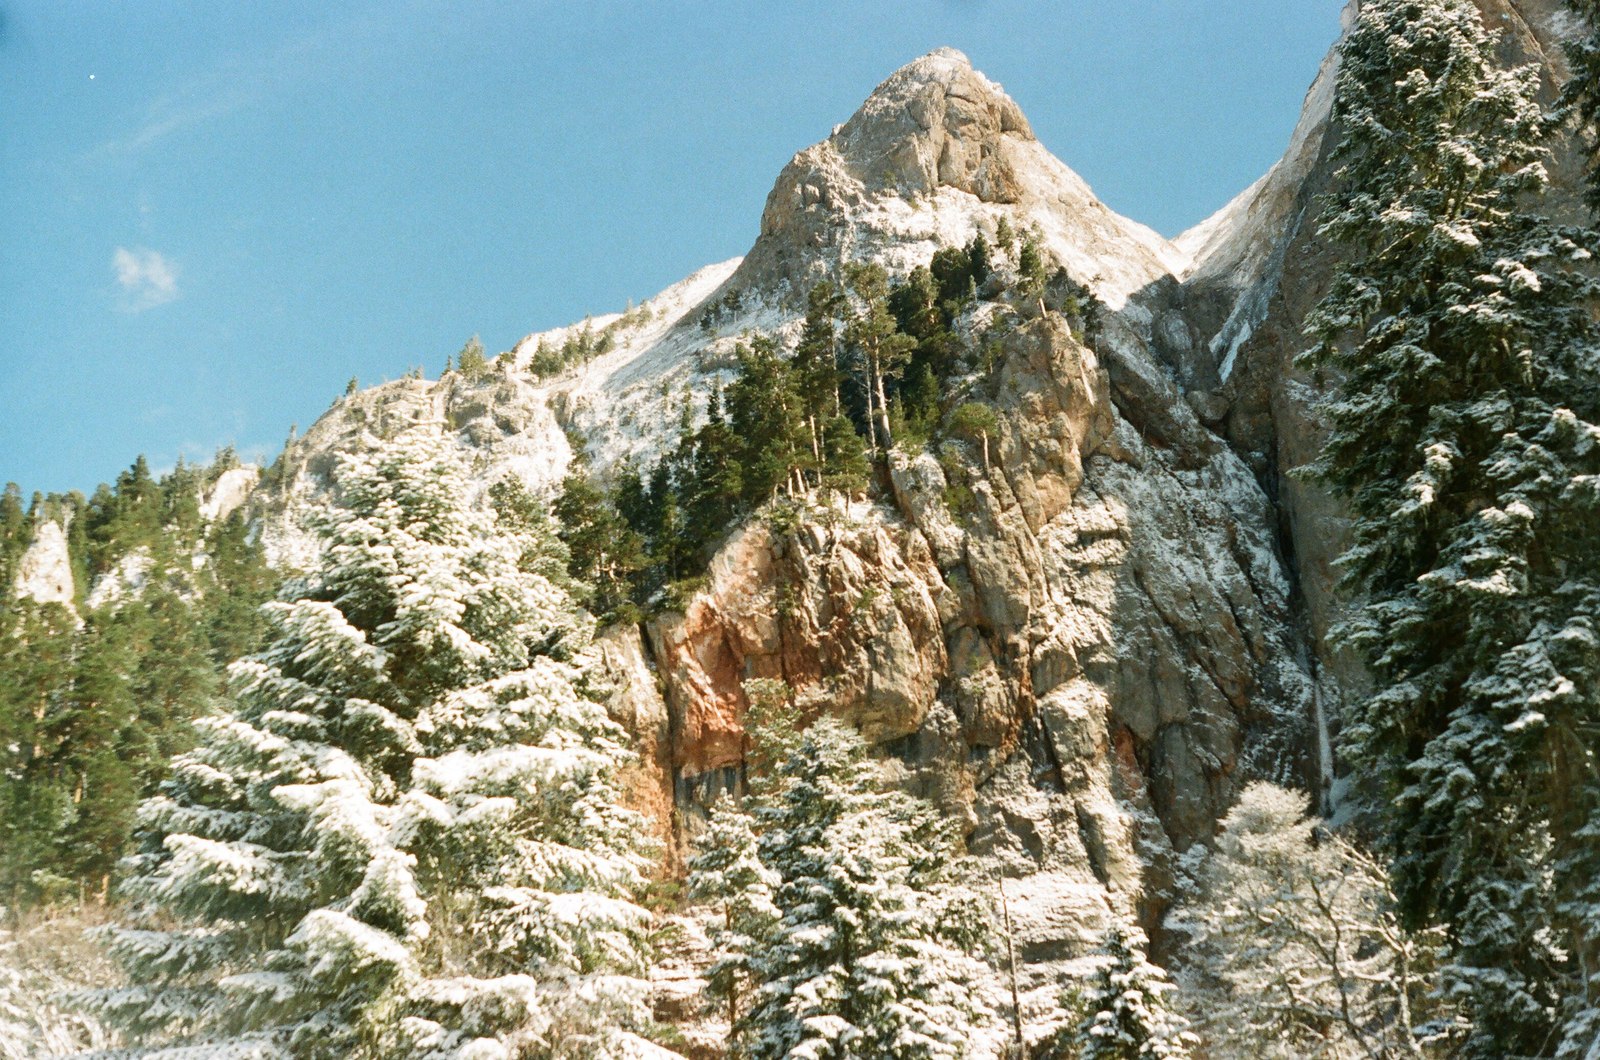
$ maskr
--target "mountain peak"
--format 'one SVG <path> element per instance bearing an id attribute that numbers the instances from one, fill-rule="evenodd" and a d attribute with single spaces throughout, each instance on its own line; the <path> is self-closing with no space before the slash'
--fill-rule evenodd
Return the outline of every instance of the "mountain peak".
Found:
<path id="1" fill-rule="evenodd" d="M 998 85 L 973 68 L 966 55 L 952 48 L 939 48 L 906 64 L 881 83 L 832 139 L 845 165 L 865 186 L 926 193 L 943 184 L 971 193 L 988 202 L 1011 202 L 1016 197 L 1007 174 L 995 169 L 1001 137 L 1014 136 L 1031 141 L 1034 136 L 1020 108 Z"/>
<path id="2" fill-rule="evenodd" d="M 1187 258 L 1156 233 L 1114 214 L 1096 199 L 1086 183 L 1040 145 L 1020 107 L 956 49 L 940 48 L 903 65 L 875 88 L 852 117 L 821 142 L 796 154 L 780 175 L 768 197 L 757 242 L 730 283 L 738 289 L 806 291 L 817 280 L 836 275 L 842 262 L 871 257 L 894 273 L 908 272 L 943 246 L 962 245 L 980 232 L 991 238 L 1004 218 L 1015 231 L 1038 230 L 1042 250 L 1115 307 L 1149 282 L 1187 267 Z"/>

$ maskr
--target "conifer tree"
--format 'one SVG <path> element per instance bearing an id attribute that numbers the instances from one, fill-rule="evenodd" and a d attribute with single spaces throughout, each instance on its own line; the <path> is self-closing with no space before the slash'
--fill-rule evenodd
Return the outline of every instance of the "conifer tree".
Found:
<path id="1" fill-rule="evenodd" d="M 752 1060 L 787 1060 L 798 1056 L 842 1060 L 904 1060 L 974 1056 L 995 1022 L 985 967 L 972 953 L 982 939 L 975 898 L 951 878 L 953 835 L 930 805 L 899 792 L 884 789 L 856 731 L 825 717 L 791 742 L 779 739 L 762 743 L 773 749 L 792 746 L 774 778 L 758 793 L 753 810 L 759 873 L 741 850 L 743 824 L 729 818 L 718 833 L 724 848 L 702 853 L 693 886 L 700 895 L 728 903 L 743 895 L 748 907 L 743 939 L 725 936 L 724 970 L 752 981 L 756 989 L 734 1025 L 739 1056 Z M 768 893 L 777 916 L 763 906 Z"/>
<path id="2" fill-rule="evenodd" d="M 648 914 L 630 901 L 645 871 L 637 817 L 616 807 L 612 773 L 625 754 L 586 677 L 587 626 L 562 589 L 523 565 L 529 542 L 466 507 L 465 467 L 433 426 L 423 426 L 343 459 L 337 479 L 341 504 L 318 521 L 325 547 L 318 568 L 267 609 L 274 636 L 266 650 L 231 667 L 235 712 L 201 722 L 199 746 L 175 760 L 171 778 L 141 810 L 141 837 L 124 887 L 129 921 L 107 935 L 133 985 L 92 999 L 143 1048 L 193 1046 L 240 1056 L 559 1056 L 569 1043 L 596 1058 L 622 1055 L 638 1022 Z"/>
<path id="3" fill-rule="evenodd" d="M 729 440 L 737 440 L 742 502 L 750 510 L 771 499 L 780 489 L 792 494 L 804 491 L 804 472 L 814 465 L 801 398 L 792 366 L 780 356 L 775 344 L 763 336 L 739 349 L 740 375 L 727 390 Z"/>
<path id="4" fill-rule="evenodd" d="M 629 612 L 634 579 L 645 563 L 643 539 L 620 514 L 612 497 L 593 480 L 585 467 L 579 464 L 567 476 L 553 506 L 553 514 L 569 553 L 568 573 L 590 592 L 589 606 L 603 622 L 624 618 Z"/>
<path id="5" fill-rule="evenodd" d="M 15 578 L 15 564 L 31 543 L 33 529 L 22 501 L 21 488 L 14 482 L 7 482 L 0 494 L 0 600 L 8 599 L 12 591 Z"/>
<path id="6" fill-rule="evenodd" d="M 986 474 L 990 468 L 990 437 L 999 429 L 999 419 L 992 406 L 979 402 L 965 402 L 953 409 L 950 415 L 950 428 L 958 434 L 969 437 L 975 437 L 980 441 L 983 464 Z"/>
<path id="7" fill-rule="evenodd" d="M 890 293 L 890 307 L 902 332 L 916 341 L 898 396 L 907 421 L 927 426 L 937 417 L 941 382 L 955 373 L 960 346 L 950 328 L 959 303 L 941 297 L 940 286 L 928 267 L 919 266 Z M 973 267 L 969 261 L 963 272 L 970 274 Z"/>
<path id="8" fill-rule="evenodd" d="M 0 643 L 0 781 L 0 903 L 13 916 L 53 890 L 70 884 L 59 855 L 73 818 L 70 781 L 63 775 L 59 764 L 61 715 L 69 707 L 67 681 L 73 667 L 75 628 L 72 614 L 59 604 L 37 605 L 30 601 L 7 601 Z"/>
<path id="9" fill-rule="evenodd" d="M 996 224 L 996 245 L 1002 250 L 1008 254 L 1013 252 L 1015 245 L 1015 233 L 1008 217 L 1002 215 Z"/>
<path id="10" fill-rule="evenodd" d="M 456 357 L 457 370 L 468 383 L 475 383 L 481 381 L 489 375 L 489 364 L 482 342 L 475 334 L 463 347 Z"/>
<path id="11" fill-rule="evenodd" d="M 1545 184 L 1545 124 L 1533 69 L 1500 69 L 1493 39 L 1467 0 L 1381 0 L 1364 6 L 1342 49 L 1338 89 L 1340 187 L 1321 231 L 1353 252 L 1308 325 L 1318 344 L 1304 362 L 1342 377 L 1324 409 L 1329 439 L 1312 472 L 1348 498 L 1354 516 L 1351 547 L 1340 562 L 1360 609 L 1344 629 L 1345 641 L 1365 654 L 1376 684 L 1345 730 L 1346 751 L 1380 796 L 1400 897 L 1413 922 L 1442 918 L 1455 940 L 1452 983 L 1476 1023 L 1470 1056 L 1551 1055 L 1565 1033 L 1569 1049 L 1586 1048 L 1600 1024 L 1600 846 L 1594 734 L 1600 722 L 1600 567 L 1600 401 L 1592 282 L 1582 270 L 1592 251 L 1533 212 Z"/>
<path id="12" fill-rule="evenodd" d="M 740 1019 L 757 984 L 754 962 L 778 926 L 779 915 L 772 896 L 780 881 L 760 860 L 753 820 L 747 812 L 720 803 L 711 809 L 710 823 L 701 841 L 701 852 L 690 860 L 689 899 L 717 906 L 721 918 L 712 933 L 715 958 L 706 974 L 711 995 L 724 1001 L 731 1036 L 740 1025 Z"/>
<path id="13" fill-rule="evenodd" d="M 915 340 L 899 332 L 896 321 L 888 308 L 888 277 L 881 265 L 874 264 L 852 264 L 847 271 L 847 281 L 857 303 L 846 329 L 846 338 L 853 350 L 859 365 L 866 399 L 870 438 L 875 449 L 886 451 L 893 446 L 885 381 L 899 376 L 915 346 Z"/>
<path id="14" fill-rule="evenodd" d="M 826 489 L 835 489 L 847 494 L 855 494 L 865 489 L 870 477 L 871 470 L 863 440 L 845 414 L 840 411 L 825 423 L 823 437 L 823 462 L 819 484 Z"/>
<path id="15" fill-rule="evenodd" d="M 985 282 L 991 270 L 991 254 L 989 245 L 982 233 L 978 231 L 964 248 L 969 265 L 969 271 L 972 285 L 979 286 Z"/>
<path id="16" fill-rule="evenodd" d="M 792 363 L 803 414 L 810 432 L 813 456 L 819 467 L 824 461 L 826 425 L 841 413 L 840 386 L 842 376 L 836 320 L 844 310 L 844 300 L 832 283 L 821 281 L 809 292 L 802 332 Z"/>
<path id="17" fill-rule="evenodd" d="M 1147 961 L 1142 934 L 1134 927 L 1118 920 L 1107 931 L 1099 951 L 1104 959 L 1087 985 L 1068 995 L 1068 1010 L 1083 1013 L 1079 1022 L 1063 1027 L 1045 1050 L 1043 1060 L 1186 1060 L 1200 1039 L 1188 1030 L 1188 1021 L 1174 1009 L 1167 996 L 1175 989 L 1163 970 Z"/>
<path id="18" fill-rule="evenodd" d="M 1043 292 L 1047 279 L 1045 263 L 1037 232 L 1030 232 L 1024 237 L 1017 259 L 1017 286 L 1020 293 L 1027 298 L 1036 298 Z"/>
<path id="19" fill-rule="evenodd" d="M 690 524 L 699 527 L 709 538 L 728 524 L 739 509 L 748 489 L 755 490 L 763 469 L 752 466 L 745 454 L 769 439 L 761 437 L 739 437 L 739 426 L 725 411 L 723 390 L 714 388 L 708 403 L 706 421 L 694 435 L 691 478 L 685 489 L 684 508 Z M 737 381 L 728 391 L 735 400 L 740 396 Z M 747 357 L 746 351 L 740 349 L 741 362 Z"/>

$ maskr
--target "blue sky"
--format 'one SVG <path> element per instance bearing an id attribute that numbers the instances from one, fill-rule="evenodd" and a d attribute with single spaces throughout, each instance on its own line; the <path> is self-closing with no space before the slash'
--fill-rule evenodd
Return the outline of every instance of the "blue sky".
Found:
<path id="1" fill-rule="evenodd" d="M 494 353 L 529 332 L 618 308 L 750 246 L 770 183 L 792 153 L 822 138 L 898 65 L 941 44 L 959 48 L 1018 101 L 1044 144 L 1081 174 L 1111 207 L 1170 236 L 1202 219 L 1262 173 L 1281 154 L 1316 66 L 1338 33 L 1338 0 L 996 0 L 442 3 L 425 0 L 218 3 L 189 0 L 0 0 L 0 478 L 39 490 L 91 489 L 145 452 L 155 467 L 208 456 L 223 443 L 270 456 L 292 425 L 309 426 L 354 375 L 371 384 L 423 365 L 430 377 L 475 332 Z"/>

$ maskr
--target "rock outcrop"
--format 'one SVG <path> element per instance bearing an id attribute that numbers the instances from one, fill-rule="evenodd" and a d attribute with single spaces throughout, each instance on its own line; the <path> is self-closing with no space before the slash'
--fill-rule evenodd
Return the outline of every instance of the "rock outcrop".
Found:
<path id="1" fill-rule="evenodd" d="M 208 521 L 223 520 L 242 507 L 248 500 L 260 477 L 260 469 L 253 465 L 243 465 L 223 471 L 206 492 L 201 505 L 201 514 Z"/>
<path id="2" fill-rule="evenodd" d="M 36 525 L 32 542 L 19 561 L 14 588 L 15 597 L 43 604 L 60 604 L 70 608 L 74 606 L 75 584 L 65 530 L 59 522 L 46 519 Z"/>

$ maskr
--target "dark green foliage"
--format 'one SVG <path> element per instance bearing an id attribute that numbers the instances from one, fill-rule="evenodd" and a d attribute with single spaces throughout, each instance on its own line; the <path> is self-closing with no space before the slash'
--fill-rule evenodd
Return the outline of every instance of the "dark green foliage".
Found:
<path id="1" fill-rule="evenodd" d="M 21 910 L 44 894 L 53 896 L 72 887 L 60 854 L 61 838 L 76 816 L 71 780 L 57 763 L 63 715 L 66 711 L 63 675 L 73 671 L 74 619 L 63 606 L 12 602 L 7 605 L 4 636 L 0 638 L 0 749 L 4 754 L 4 768 L 0 772 L 0 902 L 10 911 Z"/>
<path id="2" fill-rule="evenodd" d="M 900 417 L 916 438 L 925 439 L 938 418 L 940 401 L 947 381 L 962 370 L 962 344 L 954 332 L 956 318 L 966 304 L 965 295 L 947 296 L 945 283 L 936 279 L 931 268 L 917 267 L 905 281 L 894 288 L 889 297 L 889 306 L 901 331 L 916 342 L 899 386 L 890 389 L 897 401 Z M 970 282 L 972 266 L 965 264 L 948 278 L 956 285 Z M 968 263 L 968 252 L 962 251 L 955 256 Z"/>
<path id="3" fill-rule="evenodd" d="M 965 402 L 951 411 L 948 422 L 951 431 L 958 436 L 976 441 L 980 444 L 984 468 L 988 471 L 990 464 L 990 440 L 999 428 L 999 419 L 993 407 L 979 402 Z"/>
<path id="4" fill-rule="evenodd" d="M 937 302 L 941 307 L 946 303 L 961 303 L 968 300 L 974 287 L 983 284 L 990 274 L 992 266 L 989 245 L 979 233 L 964 247 L 946 247 L 936 251 L 927 268 L 938 288 Z"/>
<path id="5" fill-rule="evenodd" d="M 77 583 L 82 623 L 65 607 L 8 599 L 0 608 L 0 851 L 0 904 L 18 913 L 38 902 L 103 893 L 132 827 L 132 810 L 163 776 L 170 755 L 189 746 L 192 719 L 211 709 L 222 688 L 224 663 L 259 647 L 264 631 L 259 609 L 277 583 L 239 513 L 209 525 L 200 516 L 199 496 L 218 474 L 237 465 L 237 456 L 225 449 L 209 469 L 183 464 L 157 481 L 142 458 L 88 500 L 77 494 L 36 499 L 31 516 L 15 517 L 10 503 L 0 496 L 0 559 L 19 554 L 34 537 L 36 520 L 66 521 L 68 550 Z M 143 589 L 130 590 L 96 610 L 84 610 L 87 586 L 131 555 L 143 574 Z M 16 490 L 6 494 L 20 507 Z"/>
<path id="6" fill-rule="evenodd" d="M 463 347 L 456 358 L 457 369 L 463 378 L 470 383 L 480 382 L 490 374 L 490 363 L 486 356 L 481 340 L 475 334 Z"/>
<path id="7" fill-rule="evenodd" d="M 133 809 L 163 775 L 169 756 L 189 745 L 192 718 L 209 709 L 220 689 L 219 669 L 191 606 L 161 587 L 145 593 L 138 605 L 98 611 L 80 628 L 64 606 L 16 602 L 0 643 L 0 747 L 7 748 L 0 776 L 0 806 L 5 809 L 0 835 L 0 903 L 20 911 L 39 901 L 102 893 L 131 832 Z"/>
<path id="8" fill-rule="evenodd" d="M 543 498 L 534 493 L 517 477 L 509 476 L 491 484 L 488 494 L 498 525 L 511 532 L 528 535 L 529 543 L 519 560 L 519 569 L 536 573 L 570 593 L 579 588 L 571 583 L 569 572 L 572 564 L 568 546 L 558 534 L 557 523 Z"/>
<path id="9" fill-rule="evenodd" d="M 731 455 L 741 472 L 739 499 L 746 511 L 766 502 L 781 491 L 793 495 L 807 488 L 806 473 L 816 469 L 807 422 L 822 414 L 823 408 L 806 408 L 801 395 L 798 375 L 769 339 L 762 337 L 739 349 L 739 374 L 727 391 L 729 445 L 736 446 Z"/>
<path id="10" fill-rule="evenodd" d="M 535 377 L 547 377 L 557 375 L 576 365 L 580 365 L 608 352 L 613 348 L 614 340 L 609 328 L 596 333 L 590 321 L 586 319 L 580 328 L 570 331 L 559 348 L 552 346 L 542 337 L 528 363 L 527 371 Z"/>
<path id="11" fill-rule="evenodd" d="M 1015 250 L 1015 233 L 1008 218 L 1002 214 L 996 225 L 996 245 L 1003 251 L 1009 255 Z"/>
<path id="12" fill-rule="evenodd" d="M 1017 258 L 1017 286 L 1020 293 L 1027 298 L 1037 298 L 1043 293 L 1047 278 L 1045 262 L 1036 233 L 1029 233 L 1023 242 Z"/>
<path id="13" fill-rule="evenodd" d="M 699 325 L 703 332 L 711 333 L 731 318 L 737 315 L 743 307 L 743 293 L 736 289 L 730 289 L 703 310 L 699 319 Z"/>
<path id="14" fill-rule="evenodd" d="M 646 563 L 643 540 L 620 513 L 613 497 L 606 495 L 581 464 L 566 476 L 552 510 L 568 553 L 568 570 L 583 591 L 578 598 L 604 622 L 629 621 L 638 617 L 632 598 L 635 579 Z"/>
<path id="15" fill-rule="evenodd" d="M 889 280 L 882 266 L 874 264 L 850 264 L 845 271 L 855 305 L 846 323 L 845 338 L 865 396 L 869 440 L 874 448 L 886 452 L 893 446 L 887 389 L 888 381 L 901 376 L 916 346 L 916 340 L 899 329 L 898 322 L 889 309 Z"/>
<path id="16" fill-rule="evenodd" d="M 23 504 L 20 487 L 15 482 L 8 482 L 0 494 L 0 601 L 3 601 L 15 579 L 16 565 L 30 543 L 32 523 Z"/>
<path id="17" fill-rule="evenodd" d="M 279 577 L 267 566 L 261 545 L 253 536 L 242 512 L 234 512 L 226 519 L 211 527 L 206 540 L 207 564 L 198 575 L 200 605 L 195 618 L 204 635 L 211 656 L 219 665 L 253 651 L 260 643 L 266 629 L 259 608 L 273 596 Z"/>

